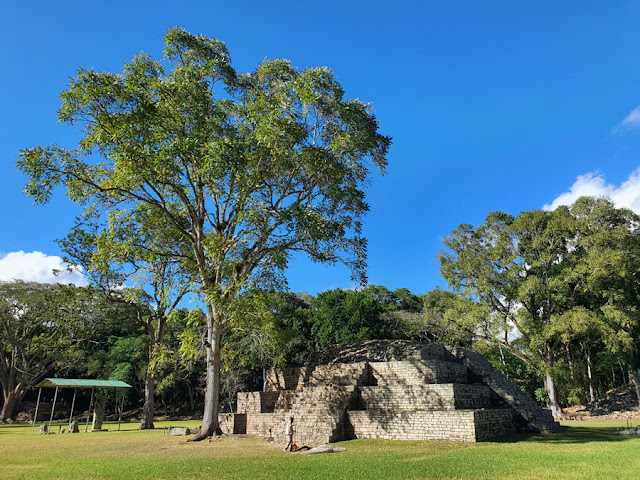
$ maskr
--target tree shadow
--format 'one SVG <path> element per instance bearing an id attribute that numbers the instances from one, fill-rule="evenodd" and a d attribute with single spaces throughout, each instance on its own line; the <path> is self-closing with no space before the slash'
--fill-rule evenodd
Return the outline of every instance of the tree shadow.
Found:
<path id="1" fill-rule="evenodd" d="M 624 442 L 638 437 L 634 435 L 623 435 L 619 434 L 620 428 L 612 427 L 597 427 L 567 426 L 562 428 L 562 432 L 544 434 L 522 433 L 511 434 L 491 439 L 490 442 L 495 443 L 511 443 L 527 441 L 535 443 L 554 444 L 582 444 L 598 442 Z"/>

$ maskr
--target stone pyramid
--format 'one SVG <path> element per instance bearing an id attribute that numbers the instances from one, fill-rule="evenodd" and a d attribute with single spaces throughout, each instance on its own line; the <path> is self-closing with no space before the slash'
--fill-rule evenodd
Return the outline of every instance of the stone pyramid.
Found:
<path id="1" fill-rule="evenodd" d="M 397 340 L 378 340 L 343 346 L 334 346 L 322 352 L 305 367 L 286 369 L 272 369 L 268 374 L 265 392 L 238 393 L 237 413 L 220 416 L 223 432 L 268 437 L 286 443 L 285 429 L 286 419 L 293 415 L 296 423 L 295 442 L 299 445 L 311 445 L 360 438 L 438 440 L 475 442 L 517 431 L 555 432 L 560 429 L 548 410 L 544 410 L 481 356 L 469 350 L 435 343 L 419 343 Z"/>

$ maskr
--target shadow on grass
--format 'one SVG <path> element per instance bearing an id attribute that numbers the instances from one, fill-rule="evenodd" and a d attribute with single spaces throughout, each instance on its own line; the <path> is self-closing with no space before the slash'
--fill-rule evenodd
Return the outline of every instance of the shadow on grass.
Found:
<path id="1" fill-rule="evenodd" d="M 618 433 L 622 428 L 608 427 L 601 427 L 597 428 L 589 427 L 583 427 L 565 426 L 560 433 L 546 434 L 513 434 L 504 436 L 493 440 L 494 443 L 501 443 L 528 442 L 550 444 L 581 444 L 597 442 L 623 442 L 639 437 L 631 435 L 622 435 Z"/>

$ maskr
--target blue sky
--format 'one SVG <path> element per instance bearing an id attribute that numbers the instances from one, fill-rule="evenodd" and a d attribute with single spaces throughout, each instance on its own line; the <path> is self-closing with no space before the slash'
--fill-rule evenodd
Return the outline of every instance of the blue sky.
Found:
<path id="1" fill-rule="evenodd" d="M 369 241 L 369 281 L 392 288 L 405 287 L 419 294 L 446 284 L 440 277 L 436 254 L 443 248 L 442 239 L 461 223 L 479 224 L 492 209 L 513 213 L 571 201 L 581 193 L 609 195 L 620 205 L 640 209 L 640 97 L 640 1 L 554 1 L 523 2 L 465 1 L 260 1 L 112 1 L 106 2 L 1 0 L 0 5 L 0 42 L 4 46 L 0 92 L 0 215 L 0 279 L 15 278 L 45 279 L 61 252 L 54 240 L 65 236 L 79 210 L 59 191 L 50 205 L 36 206 L 20 192 L 26 180 L 13 165 L 21 148 L 55 143 L 70 147 L 78 137 L 77 129 L 57 123 L 58 96 L 78 67 L 116 72 L 140 50 L 159 58 L 163 47 L 162 36 L 171 25 L 225 41 L 237 71 L 251 71 L 262 58 L 287 58 L 297 67 L 327 66 L 332 69 L 350 97 L 373 103 L 382 133 L 394 137 L 386 175 L 376 178 L 367 194 L 371 209 L 364 228 Z M 322 267 L 296 258 L 288 273 L 292 290 L 314 293 L 336 287 L 351 288 L 349 272 L 343 267 Z"/>

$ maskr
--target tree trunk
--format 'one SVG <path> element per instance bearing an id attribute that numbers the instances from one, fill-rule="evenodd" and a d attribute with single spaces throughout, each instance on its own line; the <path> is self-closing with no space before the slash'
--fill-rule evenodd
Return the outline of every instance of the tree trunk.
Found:
<path id="1" fill-rule="evenodd" d="M 15 419 L 17 412 L 17 407 L 20 402 L 24 396 L 25 392 L 13 390 L 8 392 L 3 392 L 3 404 L 2 409 L 0 412 L 0 422 L 4 423 L 11 419 Z"/>
<path id="2" fill-rule="evenodd" d="M 558 403 L 557 398 L 557 393 L 554 381 L 550 373 L 545 373 L 544 382 L 545 388 L 547 392 L 549 399 L 549 405 L 553 418 L 557 421 L 561 420 L 562 415 L 562 411 Z"/>
<path id="3" fill-rule="evenodd" d="M 265 392 L 266 392 L 267 384 L 267 380 L 266 367 L 264 364 L 262 367 L 263 386 L 262 391 Z"/>
<path id="4" fill-rule="evenodd" d="M 185 378 L 185 383 L 187 387 L 188 391 L 190 414 L 192 417 L 195 413 L 195 404 L 193 388 L 191 384 L 188 379 Z"/>
<path id="5" fill-rule="evenodd" d="M 506 362 L 503 350 L 502 344 L 500 343 L 498 343 L 499 353 L 500 357 L 500 361 L 503 366 L 506 366 Z M 508 372 L 504 374 L 508 377 Z"/>
<path id="6" fill-rule="evenodd" d="M 630 373 L 630 369 L 628 369 L 618 357 L 618 364 L 620 367 L 621 374 L 622 380 L 622 385 L 624 385 L 632 382 L 631 378 L 625 379 L 625 374 L 629 374 Z"/>
<path id="7" fill-rule="evenodd" d="M 149 342 L 148 349 L 149 357 L 145 381 L 145 398 L 140 426 L 139 430 L 154 429 L 155 401 L 154 397 L 155 393 L 155 380 L 152 367 L 157 346 L 162 342 L 162 318 L 158 318 L 158 335 L 154 330 L 152 323 L 148 321 L 145 326 L 149 337 Z"/>
<path id="8" fill-rule="evenodd" d="M 562 411 L 557 400 L 557 390 L 551 373 L 553 366 L 553 359 L 550 353 L 543 357 L 543 362 L 546 368 L 545 369 L 544 384 L 549 400 L 549 406 L 553 417 L 557 422 L 562 418 Z"/>
<path id="9" fill-rule="evenodd" d="M 638 402 L 640 408 L 640 369 L 638 369 L 631 371 L 630 369 L 629 374 L 629 376 L 635 388 L 635 390 Z"/>
<path id="10" fill-rule="evenodd" d="M 209 303 L 207 306 L 207 343 L 206 347 L 207 357 L 206 361 L 207 369 L 206 386 L 204 404 L 204 411 L 202 425 L 198 434 L 197 433 L 190 441 L 199 441 L 209 437 L 220 432 L 218 415 L 219 411 L 221 348 L 221 326 L 218 318 L 214 318 L 213 308 Z"/>
<path id="11" fill-rule="evenodd" d="M 575 374 L 574 363 L 572 353 L 569 344 L 565 344 L 565 350 L 570 371 L 570 377 L 573 382 L 575 382 Z"/>
<path id="12" fill-rule="evenodd" d="M 592 362 L 591 357 L 590 348 L 586 346 L 585 351 L 587 366 L 587 371 L 589 382 L 589 386 L 590 402 L 594 402 L 596 398 L 595 399 L 595 394 L 593 384 Z"/>
<path id="13" fill-rule="evenodd" d="M 141 430 L 150 429 L 155 429 L 154 424 L 155 404 L 154 400 L 155 388 L 155 379 L 150 364 L 147 369 L 145 380 L 145 398 L 141 422 L 139 429 Z"/>

